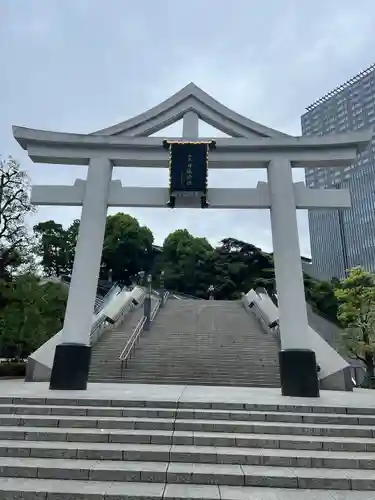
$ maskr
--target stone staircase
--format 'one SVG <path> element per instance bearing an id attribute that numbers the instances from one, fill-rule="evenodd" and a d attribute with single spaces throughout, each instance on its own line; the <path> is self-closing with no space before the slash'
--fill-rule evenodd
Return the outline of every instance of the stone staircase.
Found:
<path id="1" fill-rule="evenodd" d="M 247 313 L 240 302 L 227 301 L 169 300 L 152 323 L 151 330 L 143 335 L 136 351 L 124 373 L 124 382 L 175 384 L 222 385 L 279 387 L 278 347 L 274 338 L 262 332 L 255 318 Z"/>
<path id="2" fill-rule="evenodd" d="M 142 304 L 125 316 L 124 320 L 117 328 L 108 330 L 104 332 L 98 342 L 93 346 L 90 369 L 89 380 L 93 381 L 119 378 L 121 373 L 121 366 L 119 357 L 134 329 L 143 315 L 144 311 L 143 304 Z"/>
<path id="3" fill-rule="evenodd" d="M 0 398 L 0 500 L 122 500 L 139 499 L 270 500 L 369 500 L 374 498 L 375 484 L 375 409 L 321 406 L 295 405 L 190 402 L 83 399 L 75 397 L 71 399 L 43 398 Z"/>

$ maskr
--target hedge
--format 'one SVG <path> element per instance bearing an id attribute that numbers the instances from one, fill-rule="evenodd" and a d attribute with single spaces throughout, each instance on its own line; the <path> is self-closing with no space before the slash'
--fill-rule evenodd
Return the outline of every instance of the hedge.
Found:
<path id="1" fill-rule="evenodd" d="M 26 363 L 22 361 L 5 361 L 0 363 L 0 378 L 3 377 L 24 377 L 26 373 Z"/>

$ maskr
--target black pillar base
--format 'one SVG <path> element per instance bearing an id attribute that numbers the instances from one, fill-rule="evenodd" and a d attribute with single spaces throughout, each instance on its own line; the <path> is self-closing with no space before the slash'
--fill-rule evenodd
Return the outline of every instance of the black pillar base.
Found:
<path id="1" fill-rule="evenodd" d="M 319 383 L 315 352 L 307 349 L 288 349 L 279 352 L 280 377 L 281 381 L 281 391 L 283 396 L 306 397 L 319 397 Z"/>
<path id="2" fill-rule="evenodd" d="M 91 358 L 91 347 L 86 345 L 78 344 L 67 344 L 69 343 L 57 345 L 56 347 L 50 382 L 50 389 L 57 390 L 86 390 Z"/>

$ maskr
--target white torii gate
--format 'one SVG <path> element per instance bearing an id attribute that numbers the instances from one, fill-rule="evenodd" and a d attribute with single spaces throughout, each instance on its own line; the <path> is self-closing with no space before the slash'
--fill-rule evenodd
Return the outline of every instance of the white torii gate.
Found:
<path id="1" fill-rule="evenodd" d="M 121 181 L 111 181 L 113 166 L 160 168 L 168 168 L 168 152 L 162 149 L 162 137 L 148 137 L 183 118 L 183 140 L 197 140 L 199 118 L 233 138 L 216 138 L 216 150 L 209 154 L 209 168 L 239 169 L 244 168 L 267 168 L 268 182 L 260 182 L 256 188 L 208 188 L 207 196 L 208 208 L 246 209 L 257 208 L 270 209 L 277 293 L 279 302 L 281 343 L 280 364 L 282 393 L 286 395 L 307 396 L 319 396 L 314 354 L 309 345 L 307 318 L 296 214 L 296 209 L 338 208 L 350 206 L 349 192 L 345 190 L 314 190 L 306 188 L 303 182 L 293 183 L 292 168 L 344 167 L 353 163 L 359 150 L 363 149 L 371 139 L 371 132 L 360 132 L 314 137 L 292 137 L 254 122 L 232 111 L 191 83 L 157 106 L 124 122 L 90 134 L 59 133 L 13 126 L 14 136 L 33 161 L 52 164 L 89 165 L 87 179 L 76 181 L 73 186 L 32 186 L 32 202 L 37 205 L 83 206 L 71 283 L 64 324 L 63 342 L 56 349 L 50 385 L 54 389 L 86 389 L 90 359 L 90 333 L 108 206 L 125 207 L 166 207 L 169 197 L 169 188 L 122 186 Z M 198 202 L 191 198 L 178 198 L 176 207 L 196 208 Z"/>

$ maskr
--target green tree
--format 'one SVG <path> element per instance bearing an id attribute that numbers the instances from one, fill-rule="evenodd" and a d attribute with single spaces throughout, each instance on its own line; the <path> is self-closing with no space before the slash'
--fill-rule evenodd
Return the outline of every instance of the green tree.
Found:
<path id="1" fill-rule="evenodd" d="M 141 226 L 135 218 L 123 213 L 116 213 L 118 214 L 108 216 L 107 220 L 102 257 L 101 274 L 103 278 L 107 278 L 110 270 L 112 270 L 112 276 L 114 281 L 123 281 L 127 282 L 133 279 L 142 270 L 149 272 L 152 267 L 154 254 L 152 246 L 153 240 L 153 234 L 147 227 Z"/>
<path id="2" fill-rule="evenodd" d="M 337 318 L 338 302 L 334 293 L 334 286 L 331 282 L 319 281 L 311 277 L 307 274 L 303 273 L 304 288 L 306 301 L 309 303 L 316 312 L 325 316 L 328 321 L 338 322 Z M 277 304 L 277 300 L 276 295 L 277 291 L 276 286 L 276 281 L 272 258 L 272 254 L 268 254 L 270 259 L 266 268 L 257 271 L 258 275 L 254 281 L 255 286 L 265 288 L 267 292 L 274 302 Z"/>
<path id="3" fill-rule="evenodd" d="M 106 280 L 111 269 L 113 280 L 129 282 L 142 269 L 148 272 L 151 270 L 155 254 L 152 247 L 153 237 L 152 232 L 146 227 L 141 227 L 136 219 L 126 214 L 118 213 L 107 217 L 107 221 L 101 263 L 101 277 Z M 33 227 L 37 241 L 36 250 L 41 260 L 44 272 L 48 276 L 55 275 L 60 276 L 66 274 L 70 275 L 72 271 L 80 221 L 77 219 L 65 230 L 62 225 L 52 220 L 39 223 Z"/>
<path id="4" fill-rule="evenodd" d="M 25 358 L 62 328 L 67 294 L 66 290 L 62 285 L 49 282 L 44 282 L 32 275 L 21 275 L 10 282 L 0 281 L 0 296 L 6 298 L 6 305 L 1 309 L 0 322 L 0 344 L 2 357 L 15 358 Z"/>
<path id="5" fill-rule="evenodd" d="M 342 338 L 344 345 L 350 354 L 364 363 L 366 367 L 366 375 L 365 386 L 375 388 L 374 367 L 375 345 L 375 276 L 372 274 L 363 270 L 359 267 L 355 267 L 350 270 L 348 276 L 340 282 L 340 286 L 335 289 L 335 295 L 339 302 L 338 313 L 338 319 L 345 328 Z"/>
<path id="6" fill-rule="evenodd" d="M 23 264 L 29 263 L 30 236 L 29 236 L 26 225 L 26 217 L 34 211 L 30 201 L 30 192 L 29 179 L 25 171 L 22 170 L 18 162 L 10 157 L 5 160 L 0 158 L 0 279 L 10 279 L 15 271 Z"/>
<path id="7" fill-rule="evenodd" d="M 339 304 L 335 294 L 335 289 L 340 285 L 336 282 L 319 281 L 310 279 L 308 283 L 305 283 L 306 295 L 306 299 L 315 310 L 327 317 L 330 321 L 337 322 L 338 306 Z"/>
<path id="8" fill-rule="evenodd" d="M 209 285 L 213 283 L 215 277 L 213 270 L 215 257 L 213 248 L 205 238 L 194 237 L 185 229 L 181 229 L 170 233 L 163 243 L 163 268 L 164 272 L 165 286 L 171 290 L 201 297 L 206 297 Z"/>
<path id="9" fill-rule="evenodd" d="M 66 243 L 65 241 L 67 252 L 67 274 L 71 274 L 73 267 L 75 254 L 75 250 L 77 242 L 80 223 L 80 219 L 75 219 L 66 230 Z"/>
<path id="10" fill-rule="evenodd" d="M 221 280 L 223 284 L 221 290 L 223 298 L 232 299 L 236 299 L 240 297 L 242 293 L 246 293 L 252 288 L 259 286 L 263 286 L 271 293 L 274 287 L 273 268 L 273 263 L 272 256 L 264 252 L 259 248 L 249 243 L 233 238 L 226 238 L 221 241 L 221 245 L 216 249 L 219 258 L 216 266 L 221 269 Z"/>
<path id="11" fill-rule="evenodd" d="M 61 224 L 59 224 L 52 220 L 41 222 L 34 226 L 34 233 L 37 238 L 36 252 L 41 256 L 41 264 L 46 275 L 50 276 L 54 275 L 59 276 L 67 272 L 69 259 L 68 259 L 67 236 L 66 231 Z"/>
<path id="12" fill-rule="evenodd" d="M 66 229 L 60 224 L 52 220 L 41 222 L 34 226 L 34 231 L 37 241 L 35 248 L 36 252 L 41 259 L 41 264 L 46 275 L 49 276 L 55 275 L 60 276 L 64 274 L 71 274 L 73 267 L 75 251 L 80 221 L 78 219 L 73 221 L 71 225 Z"/>
<path id="13" fill-rule="evenodd" d="M 254 278 L 254 288 L 264 288 L 272 300 L 277 306 L 277 301 L 276 296 L 277 292 L 276 285 L 276 281 L 274 268 L 267 268 L 261 270 L 258 277 Z"/>

